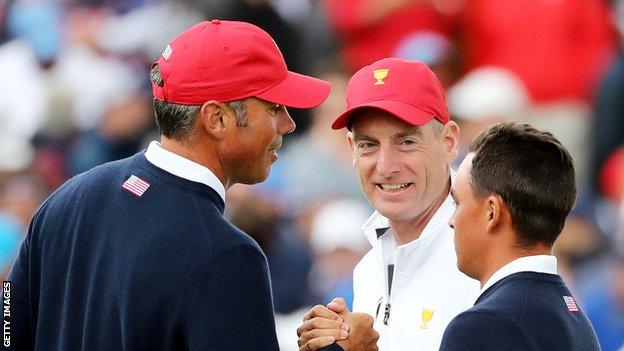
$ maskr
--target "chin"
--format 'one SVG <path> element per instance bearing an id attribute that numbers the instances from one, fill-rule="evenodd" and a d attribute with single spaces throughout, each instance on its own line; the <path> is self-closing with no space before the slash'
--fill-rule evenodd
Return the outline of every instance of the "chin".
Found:
<path id="1" fill-rule="evenodd" d="M 387 218 L 391 220 L 397 221 L 408 220 L 410 215 L 404 208 L 397 206 L 392 206 L 392 204 L 381 204 L 374 206 L 380 214 Z"/>
<path id="2" fill-rule="evenodd" d="M 266 172 L 260 172 L 253 174 L 249 174 L 242 180 L 237 183 L 251 185 L 263 182 L 267 179 L 269 174 L 269 170 L 264 171 Z"/>

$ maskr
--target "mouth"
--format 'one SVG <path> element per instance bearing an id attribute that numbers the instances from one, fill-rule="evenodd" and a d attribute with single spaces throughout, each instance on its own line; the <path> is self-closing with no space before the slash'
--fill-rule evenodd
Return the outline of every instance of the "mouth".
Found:
<path id="1" fill-rule="evenodd" d="M 404 191 L 408 188 L 414 184 L 410 182 L 407 183 L 375 183 L 376 188 L 381 191 L 387 193 L 398 193 Z"/>
<path id="2" fill-rule="evenodd" d="M 274 148 L 269 148 L 268 152 L 272 159 L 276 160 L 278 159 L 278 152 L 277 152 L 280 147 L 281 146 L 278 146 Z"/>

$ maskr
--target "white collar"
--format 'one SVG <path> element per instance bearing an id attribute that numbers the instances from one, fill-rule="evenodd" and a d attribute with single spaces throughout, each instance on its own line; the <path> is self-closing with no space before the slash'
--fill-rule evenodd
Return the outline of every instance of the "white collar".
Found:
<path id="1" fill-rule="evenodd" d="M 496 271 L 487 281 L 481 289 L 480 295 L 497 282 L 510 275 L 520 272 L 534 272 L 552 274 L 557 274 L 557 260 L 555 256 L 549 255 L 534 255 L 532 256 L 527 256 L 518 258 L 508 263 Z"/>
<path id="2" fill-rule="evenodd" d="M 202 183 L 214 189 L 221 197 L 225 204 L 225 190 L 224 186 L 212 171 L 206 167 L 167 150 L 163 148 L 159 142 L 155 141 L 151 141 L 145 153 L 147 160 L 155 166 L 162 169 L 171 174 L 190 181 Z"/>

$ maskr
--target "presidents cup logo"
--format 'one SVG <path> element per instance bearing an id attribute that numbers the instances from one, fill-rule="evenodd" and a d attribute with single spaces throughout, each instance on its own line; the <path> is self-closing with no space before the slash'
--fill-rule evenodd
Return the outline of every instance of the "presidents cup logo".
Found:
<path id="1" fill-rule="evenodd" d="M 422 321 L 422 325 L 419 327 L 422 329 L 428 329 L 429 327 L 429 323 L 431 320 L 436 309 L 424 308 L 423 307 L 421 315 Z"/>
<path id="2" fill-rule="evenodd" d="M 386 84 L 384 80 L 388 75 L 389 71 L 389 69 L 379 69 L 373 71 L 373 76 L 375 80 L 374 86 L 375 85 L 384 85 Z"/>

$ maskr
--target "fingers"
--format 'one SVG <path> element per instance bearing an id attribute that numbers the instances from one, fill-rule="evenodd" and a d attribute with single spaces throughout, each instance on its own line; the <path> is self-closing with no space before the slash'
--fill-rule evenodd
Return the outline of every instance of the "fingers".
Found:
<path id="1" fill-rule="evenodd" d="M 341 313 L 349 312 L 347 305 L 344 299 L 339 297 L 337 297 L 332 300 L 327 306 L 330 310 L 338 314 L 343 314 Z"/>
<path id="2" fill-rule="evenodd" d="M 297 330 L 297 334 L 300 338 L 304 334 L 310 332 L 314 330 L 333 330 L 337 332 L 341 331 L 348 332 L 349 330 L 349 325 L 340 321 L 325 318 L 321 317 L 315 317 L 304 322 Z M 328 333 L 324 335 L 334 335 Z M 318 337 L 318 335 L 312 337 Z"/>
<path id="3" fill-rule="evenodd" d="M 335 342 L 335 338 L 331 336 L 325 336 L 323 337 L 315 338 L 300 346 L 300 351 L 312 351 L 317 350 L 323 347 L 330 345 Z"/>
<path id="4" fill-rule="evenodd" d="M 335 340 L 342 340 L 346 339 L 348 334 L 347 331 L 340 329 L 312 329 L 314 330 L 307 331 L 301 334 L 298 341 L 299 344 L 302 345 L 307 343 L 314 339 L 322 338 L 331 337 Z"/>
<path id="5" fill-rule="evenodd" d="M 309 311 L 304 316 L 303 320 L 304 322 L 310 319 L 317 317 L 328 318 L 328 319 L 337 320 L 341 322 L 342 322 L 342 318 L 335 312 L 322 305 L 316 305 Z"/>

